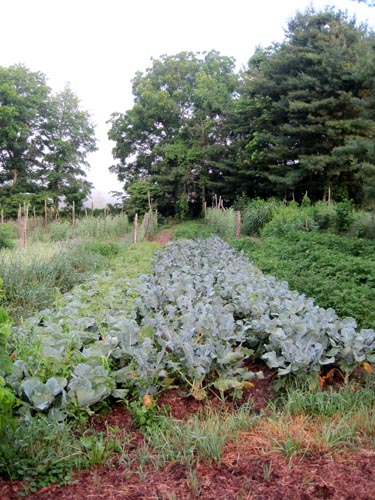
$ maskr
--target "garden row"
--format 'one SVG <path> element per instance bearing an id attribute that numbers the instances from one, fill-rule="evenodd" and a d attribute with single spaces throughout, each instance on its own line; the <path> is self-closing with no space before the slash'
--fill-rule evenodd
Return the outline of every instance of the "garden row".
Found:
<path id="1" fill-rule="evenodd" d="M 173 242 L 155 255 L 150 270 L 149 265 L 153 244 L 129 248 L 113 270 L 102 272 L 61 298 L 58 307 L 45 310 L 14 328 L 10 341 L 10 351 L 15 360 L 13 372 L 6 379 L 16 395 L 24 401 L 22 412 L 42 411 L 57 419 L 76 409 L 88 407 L 108 398 L 122 399 L 129 395 L 155 394 L 161 388 L 179 384 L 197 399 L 206 398 L 208 388 L 220 394 L 230 393 L 236 396 L 255 378 L 263 375 L 246 370 L 244 363 L 248 358 L 262 358 L 281 375 L 319 371 L 322 365 L 337 363 L 348 375 L 355 364 L 375 361 L 375 335 L 373 329 L 356 330 L 356 321 L 350 318 L 340 320 L 334 311 L 316 306 L 312 300 L 289 289 L 287 284 L 262 273 L 245 258 L 217 236 L 203 240 Z M 138 275 L 140 268 L 147 272 L 140 279 Z"/>

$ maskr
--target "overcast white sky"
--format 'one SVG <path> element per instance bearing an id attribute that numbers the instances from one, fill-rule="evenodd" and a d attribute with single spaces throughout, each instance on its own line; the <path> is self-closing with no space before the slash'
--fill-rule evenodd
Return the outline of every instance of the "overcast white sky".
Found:
<path id="1" fill-rule="evenodd" d="M 110 190 L 121 190 L 115 176 L 109 173 L 108 168 L 113 162 L 111 151 L 113 144 L 107 140 L 108 120 L 112 112 L 123 112 L 132 107 L 131 80 L 137 70 L 144 71 L 150 64 L 150 57 L 157 58 L 163 54 L 172 55 L 182 51 L 201 51 L 217 50 L 223 55 L 235 57 L 238 67 L 245 66 L 257 45 L 267 46 L 274 41 L 281 41 L 287 21 L 298 10 L 303 10 L 311 4 L 318 8 L 331 4 L 356 16 L 359 21 L 368 21 L 371 26 L 375 27 L 375 9 L 347 0 L 227 0 L 0 0 L 1 23 L 0 34 L 0 65 L 6 67 L 20 62 L 33 71 L 41 71 L 46 75 L 49 85 L 56 91 L 61 90 L 66 82 L 70 82 L 72 90 L 80 98 L 82 108 L 90 112 L 96 127 L 99 150 L 88 158 L 92 168 L 87 176 L 96 186 L 96 205 Z"/>

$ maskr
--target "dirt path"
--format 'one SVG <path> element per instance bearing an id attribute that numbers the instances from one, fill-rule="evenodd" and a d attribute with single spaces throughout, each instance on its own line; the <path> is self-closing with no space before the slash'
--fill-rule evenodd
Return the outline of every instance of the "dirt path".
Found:
<path id="1" fill-rule="evenodd" d="M 172 240 L 173 236 L 173 229 L 167 229 L 160 232 L 155 236 L 154 241 L 158 242 L 160 245 L 164 245 Z"/>

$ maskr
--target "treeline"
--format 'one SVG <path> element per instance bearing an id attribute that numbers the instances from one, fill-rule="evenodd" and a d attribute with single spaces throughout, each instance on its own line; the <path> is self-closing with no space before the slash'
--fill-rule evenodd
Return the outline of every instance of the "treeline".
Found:
<path id="1" fill-rule="evenodd" d="M 81 109 L 79 101 L 68 85 L 60 92 L 54 94 L 47 84 L 45 75 L 39 72 L 33 72 L 21 65 L 0 68 L 0 207 L 5 217 L 15 217 L 20 206 L 29 205 L 39 213 L 44 212 L 46 202 L 58 212 L 59 205 L 62 201 L 69 207 L 74 203 L 78 209 L 90 192 L 92 185 L 86 180 L 87 154 L 96 150 L 94 129 L 89 114 Z"/>
<path id="2" fill-rule="evenodd" d="M 112 114 L 109 137 L 116 142 L 113 152 L 116 163 L 110 168 L 124 184 L 127 195 L 124 203 L 135 211 L 146 209 L 148 191 L 162 214 L 182 217 L 200 212 L 204 200 L 209 203 L 215 193 L 220 194 L 228 206 L 239 196 L 301 200 L 306 193 L 312 201 L 334 198 L 337 202 L 350 198 L 356 205 L 373 204 L 375 197 L 375 109 L 374 105 L 375 75 L 375 33 L 333 7 L 319 12 L 311 8 L 289 20 L 284 41 L 265 48 L 258 47 L 245 68 L 237 73 L 234 59 L 212 51 L 204 54 L 187 52 L 154 60 L 144 73 L 138 72 L 133 81 L 134 106 L 126 112 Z"/>
<path id="3" fill-rule="evenodd" d="M 375 205 L 375 34 L 365 25 L 359 24 L 347 14 L 330 7 L 320 12 L 311 8 L 289 20 L 284 41 L 265 48 L 258 47 L 245 68 L 237 72 L 234 58 L 225 56 L 215 51 L 200 53 L 185 52 L 153 60 L 150 69 L 136 74 L 133 80 L 134 106 L 125 113 L 112 113 L 109 137 L 115 144 L 113 151 L 115 163 L 110 168 L 124 185 L 124 193 L 119 193 L 121 204 L 130 216 L 146 212 L 151 201 L 162 215 L 183 218 L 201 213 L 204 202 L 210 204 L 215 195 L 220 195 L 228 207 L 241 197 L 269 199 L 273 198 L 301 201 L 306 192 L 312 202 L 332 198 L 336 201 L 351 200 L 357 205 Z M 79 100 L 68 86 L 60 93 L 52 93 L 42 73 L 33 72 L 22 66 L 0 67 L 0 205 L 5 217 L 15 217 L 20 206 L 29 206 L 43 215 L 46 203 L 58 213 L 62 200 L 69 209 L 74 204 L 78 211 L 92 188 L 86 177 L 87 155 L 96 149 L 94 130 L 89 114 L 80 108 Z"/>

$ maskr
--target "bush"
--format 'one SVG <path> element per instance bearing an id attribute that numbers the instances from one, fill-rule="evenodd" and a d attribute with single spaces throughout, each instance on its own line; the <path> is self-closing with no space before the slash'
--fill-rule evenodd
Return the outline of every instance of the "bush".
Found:
<path id="1" fill-rule="evenodd" d="M 259 236 L 261 231 L 267 223 L 271 221 L 276 207 L 277 206 L 275 202 L 267 202 L 263 200 L 259 199 L 255 199 L 250 202 L 242 211 L 241 224 L 241 233 L 246 235 Z"/>
<path id="2" fill-rule="evenodd" d="M 272 220 L 266 224 L 261 232 L 262 237 L 282 237 L 294 232 L 297 231 L 309 232 L 318 230 L 318 226 L 309 212 L 311 211 L 302 210 L 297 207 L 291 206 L 293 207 L 286 207 L 276 212 Z"/>
<path id="3" fill-rule="evenodd" d="M 235 236 L 236 230 L 236 212 L 232 208 L 228 209 L 209 208 L 207 211 L 206 218 L 207 225 L 217 234 L 223 238 L 231 238 Z"/>
<path id="4" fill-rule="evenodd" d="M 13 248 L 15 243 L 14 244 L 14 240 L 17 236 L 17 232 L 15 228 L 15 227 L 9 225 L 1 224 L 0 227 L 0 249 L 5 248 Z"/>
<path id="5" fill-rule="evenodd" d="M 352 205 L 348 199 L 344 201 L 340 202 L 335 205 L 335 228 L 338 233 L 344 233 L 348 232 L 352 223 L 354 222 L 355 218 Z"/>

